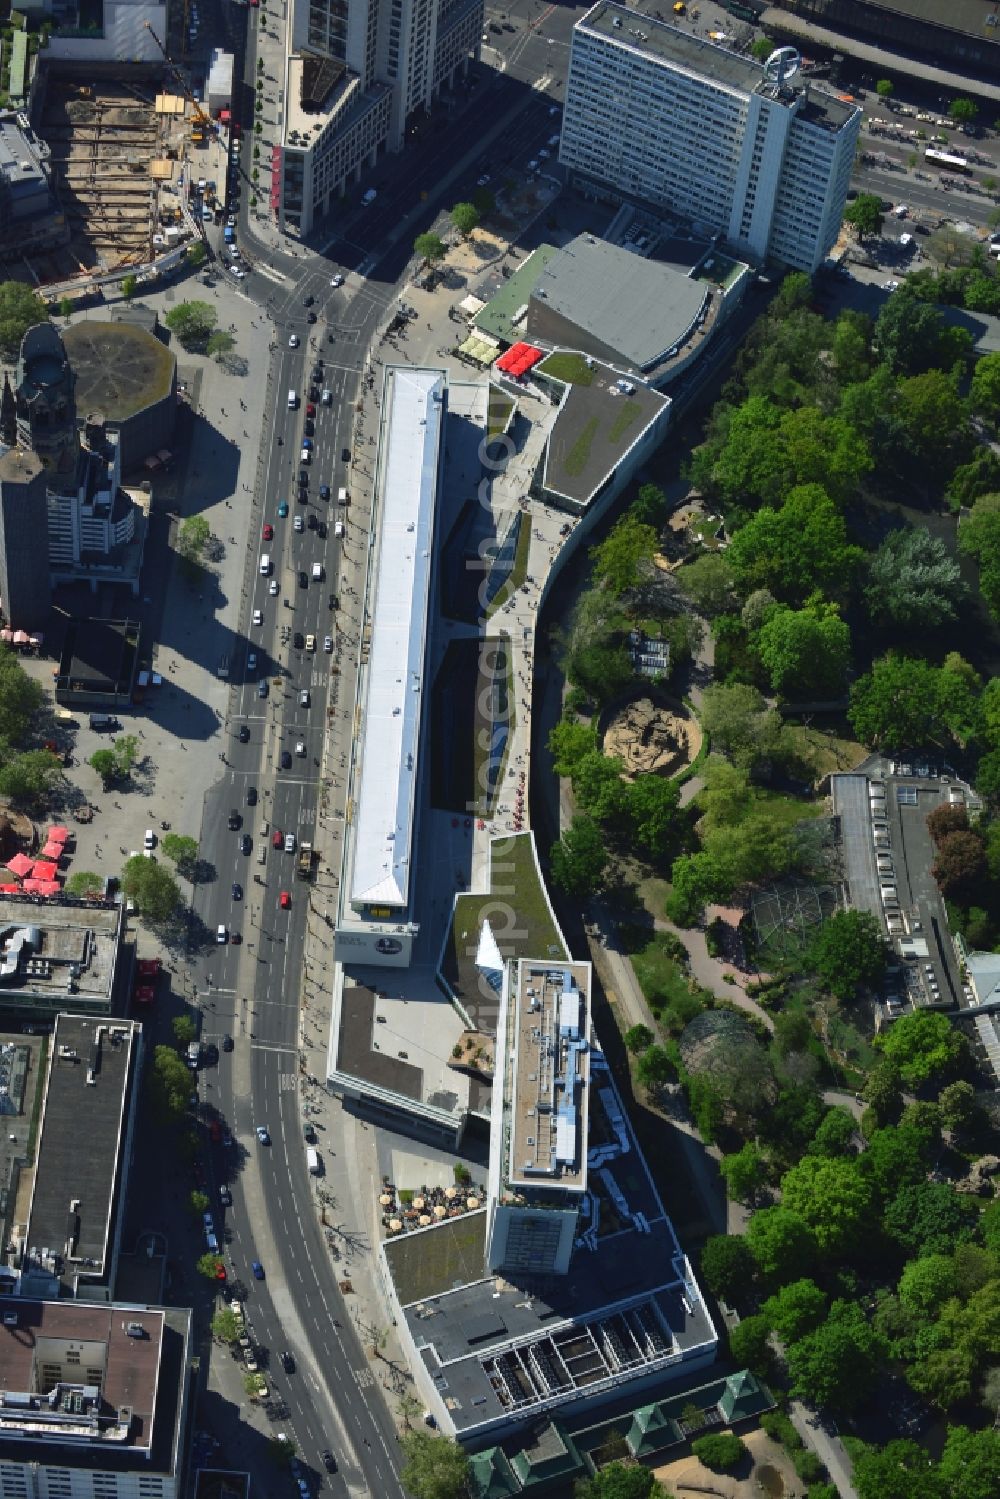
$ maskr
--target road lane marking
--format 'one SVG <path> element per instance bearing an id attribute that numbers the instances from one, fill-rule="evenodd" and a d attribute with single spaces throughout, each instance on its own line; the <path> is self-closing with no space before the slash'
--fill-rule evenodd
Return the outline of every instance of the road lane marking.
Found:
<path id="1" fill-rule="evenodd" d="M 281 1053 L 289 1054 L 293 1055 L 297 1054 L 298 1047 L 292 1046 L 285 1046 L 278 1044 L 267 1043 L 254 1041 L 251 1044 L 251 1050 L 258 1050 L 266 1052 Z M 272 1001 L 264 1003 L 277 1003 Z"/>

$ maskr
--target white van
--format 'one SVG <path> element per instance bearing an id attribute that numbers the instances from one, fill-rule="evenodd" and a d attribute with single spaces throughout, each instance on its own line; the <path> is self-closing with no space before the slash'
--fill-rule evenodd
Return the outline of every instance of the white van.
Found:
<path id="1" fill-rule="evenodd" d="M 337 502 L 338 506 L 347 506 L 348 502 L 348 492 L 346 487 L 339 487 L 337 494 Z"/>
<path id="2" fill-rule="evenodd" d="M 322 581 L 323 577 L 323 566 L 319 563 L 314 563 L 312 566 L 312 577 L 313 581 Z"/>
<path id="3" fill-rule="evenodd" d="M 287 403 L 289 409 L 296 409 L 298 405 L 298 396 L 296 390 L 292 389 L 289 389 Z"/>
<path id="4" fill-rule="evenodd" d="M 263 553 L 260 558 L 259 571 L 261 576 L 269 576 L 271 572 L 272 568 L 271 558 L 269 553 Z"/>
<path id="5" fill-rule="evenodd" d="M 308 1170 L 311 1175 L 318 1176 L 322 1174 L 322 1164 L 317 1150 L 312 1147 L 307 1147 L 307 1164 Z"/>
<path id="6" fill-rule="evenodd" d="M 335 523 L 335 530 L 334 534 L 336 539 L 343 539 L 345 532 L 345 527 L 343 521 L 337 520 Z"/>

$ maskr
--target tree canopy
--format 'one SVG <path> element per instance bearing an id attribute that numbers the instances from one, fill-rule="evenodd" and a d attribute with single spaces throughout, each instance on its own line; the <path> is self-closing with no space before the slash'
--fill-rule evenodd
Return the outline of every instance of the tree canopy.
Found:
<path id="1" fill-rule="evenodd" d="M 416 1429 L 403 1434 L 399 1439 L 405 1461 L 401 1474 L 403 1484 L 416 1499 L 464 1499 L 468 1492 L 470 1467 L 467 1455 L 457 1443 L 441 1434 Z"/>
<path id="2" fill-rule="evenodd" d="M 813 1232 L 820 1248 L 824 1253 L 835 1255 L 858 1238 L 871 1223 L 874 1203 L 872 1188 L 862 1175 L 853 1159 L 833 1158 L 808 1155 L 782 1177 L 782 1203 L 791 1212 L 796 1213 Z"/>
<path id="3" fill-rule="evenodd" d="M 919 1010 L 902 1016 L 876 1039 L 883 1056 L 896 1066 L 905 1085 L 917 1089 L 932 1079 L 944 1080 L 955 1076 L 965 1064 L 969 1049 L 964 1037 L 947 1016 L 937 1011 Z"/>
<path id="4" fill-rule="evenodd" d="M 17 360 L 23 338 L 29 327 L 49 321 L 49 315 L 45 303 L 28 285 L 19 281 L 2 281 L 0 285 L 0 351 L 6 361 L 13 363 Z"/>
<path id="5" fill-rule="evenodd" d="M 636 586 L 644 570 L 651 563 L 658 544 L 657 530 L 651 525 L 643 524 L 628 511 L 615 525 L 605 540 L 590 550 L 593 561 L 593 576 L 596 583 L 605 585 L 615 599 Z"/>
<path id="6" fill-rule="evenodd" d="M 166 313 L 164 321 L 171 332 L 175 334 L 185 349 L 196 350 L 204 348 L 216 327 L 217 315 L 215 308 L 207 302 L 197 299 L 180 303 Z"/>
<path id="7" fill-rule="evenodd" d="M 843 217 L 855 229 L 858 241 L 878 237 L 881 233 L 884 218 L 879 195 L 871 193 L 859 193 L 852 203 L 846 207 Z"/>
<path id="8" fill-rule="evenodd" d="M 552 846 L 551 855 L 552 879 L 568 893 L 580 897 L 592 894 L 599 888 L 607 863 L 608 853 L 600 827 L 592 817 L 577 815 L 560 839 Z"/>
<path id="9" fill-rule="evenodd" d="M 426 264 L 433 264 L 443 259 L 447 251 L 447 247 L 441 237 L 431 232 L 426 232 L 419 235 L 414 241 L 413 250 Z"/>
<path id="10" fill-rule="evenodd" d="M 761 661 L 768 672 L 773 690 L 785 697 L 827 698 L 839 696 L 844 690 L 851 645 L 849 628 L 833 605 L 815 605 L 797 611 L 783 607 L 772 612 L 758 634 L 756 648 Z"/>
<path id="11" fill-rule="evenodd" d="M 792 487 L 779 510 L 765 505 L 733 534 L 726 556 L 738 584 L 746 591 L 757 588 L 769 589 L 777 599 L 799 604 L 818 589 L 826 593 L 846 589 L 863 555 L 861 549 L 849 543 L 843 515 L 819 482 Z"/>
<path id="12" fill-rule="evenodd" d="M 853 998 L 860 986 L 873 987 L 880 983 L 884 975 L 887 953 L 880 924 L 870 913 L 851 909 L 839 911 L 822 923 L 809 947 L 808 958 L 827 989 L 843 1002 Z"/>
<path id="13" fill-rule="evenodd" d="M 940 748 L 952 740 L 964 745 L 974 731 L 977 719 L 977 699 L 965 677 L 921 659 L 890 653 L 874 661 L 871 670 L 856 681 L 851 690 L 849 716 L 853 728 L 862 742 L 882 748 L 913 750 Z"/>
<path id="14" fill-rule="evenodd" d="M 880 545 L 868 564 L 865 600 L 874 622 L 895 628 L 911 637 L 916 632 L 936 630 L 954 622 L 967 593 L 958 565 L 941 540 L 922 528 L 892 530 Z"/>
<path id="15" fill-rule="evenodd" d="M 121 881 L 123 892 L 134 901 L 137 911 L 156 924 L 165 924 L 174 916 L 180 901 L 180 890 L 172 875 L 158 863 L 141 855 L 136 855 L 128 860 L 124 868 Z"/>
<path id="16" fill-rule="evenodd" d="M 454 204 L 449 215 L 454 226 L 464 238 L 469 236 L 478 225 L 480 221 L 480 212 L 473 203 L 465 201 Z"/>

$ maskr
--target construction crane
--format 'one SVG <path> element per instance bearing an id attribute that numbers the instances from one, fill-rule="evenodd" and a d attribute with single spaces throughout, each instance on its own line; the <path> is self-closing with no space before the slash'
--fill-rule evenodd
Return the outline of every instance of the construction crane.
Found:
<path id="1" fill-rule="evenodd" d="M 163 42 L 148 19 L 143 24 L 156 43 L 166 63 L 168 70 L 181 92 L 192 107 L 196 121 L 203 126 L 210 127 L 212 122 L 210 116 L 195 97 L 183 72 L 171 59 Z"/>

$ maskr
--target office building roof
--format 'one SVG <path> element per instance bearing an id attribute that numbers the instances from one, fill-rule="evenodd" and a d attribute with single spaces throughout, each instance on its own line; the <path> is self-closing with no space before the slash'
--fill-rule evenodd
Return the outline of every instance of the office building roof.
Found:
<path id="1" fill-rule="evenodd" d="M 54 1275 L 72 1287 L 78 1279 L 102 1279 L 110 1273 L 108 1259 L 118 1201 L 126 1118 L 140 1028 L 125 1020 L 99 1020 L 71 1015 L 58 1016 L 54 1030 L 40 1128 L 36 1168 L 26 1231 L 27 1262 Z"/>
<path id="2" fill-rule="evenodd" d="M 19 895 L 0 896 L 0 1006 L 12 1009 L 31 1008 L 53 1010 L 69 1006 L 110 1005 L 122 916 L 119 906 L 69 899 L 35 899 Z"/>
<path id="3" fill-rule="evenodd" d="M 507 1184 L 534 1188 L 559 1187 L 581 1191 L 586 1187 L 590 1056 L 590 966 L 586 963 L 547 965 L 535 960 L 520 960 L 514 972 L 512 1004 L 506 1022 L 509 1045 L 509 1125 L 504 1173 Z"/>
<path id="4" fill-rule="evenodd" d="M 498 279 L 491 296 L 487 287 L 482 288 L 486 304 L 471 320 L 476 328 L 506 343 L 513 344 L 522 337 L 531 295 L 548 262 L 559 254 L 557 247 L 543 243 L 530 253 L 518 267 L 505 279 Z"/>
<path id="5" fill-rule="evenodd" d="M 545 265 L 532 293 L 527 332 L 542 335 L 548 310 L 572 322 L 622 360 L 641 370 L 649 368 L 685 339 L 709 301 L 710 285 L 588 234 L 579 235 Z"/>
<path id="6" fill-rule="evenodd" d="M 723 89 L 748 96 L 757 91 L 778 99 L 778 91 L 767 79 L 763 65 L 751 58 L 740 55 L 667 21 L 604 0 L 600 0 L 576 25 L 581 30 L 589 30 Z M 818 119 L 838 130 L 856 111 L 856 107 L 812 85 L 805 89 L 801 78 L 793 75 L 782 88 L 780 96 L 790 107 L 805 91 Z"/>
<path id="7" fill-rule="evenodd" d="M 152 1441 L 164 1322 L 164 1311 L 66 1301 L 32 1301 L 20 1298 L 0 1298 L 0 1440 L 50 1442 L 69 1447 L 102 1446 L 148 1450 Z M 68 1349 L 78 1350 L 79 1359 L 68 1360 Z"/>
<path id="8" fill-rule="evenodd" d="M 23 1297 L 0 1298 L 0 1444 L 21 1462 L 87 1469 L 175 1474 L 180 1470 L 182 1418 L 185 1405 L 191 1314 L 188 1308 L 164 1308 L 123 1304 L 99 1305 L 71 1300 L 39 1301 Z"/>
<path id="9" fill-rule="evenodd" d="M 587 1202 L 568 1272 L 537 1277 L 509 1273 L 489 1279 L 483 1274 L 486 1213 L 467 1215 L 383 1243 L 383 1254 L 410 1336 L 459 1434 L 529 1418 L 533 1411 L 549 1407 L 560 1389 L 569 1398 L 583 1398 L 680 1362 L 684 1351 L 714 1345 L 715 1331 L 602 1060 L 591 1058 Z"/>
<path id="10" fill-rule="evenodd" d="M 349 899 L 354 905 L 408 906 L 422 706 L 436 499 L 446 381 L 442 371 L 396 367 L 386 371 L 383 401 L 383 434 L 380 462 L 379 502 L 381 507 L 370 657 L 367 675 L 360 782 L 353 836 L 353 866 Z"/>
<path id="11" fill-rule="evenodd" d="M 555 417 L 545 455 L 543 482 L 546 490 L 583 508 L 601 491 L 628 452 L 669 409 L 670 399 L 638 380 L 623 382 L 613 369 L 595 363 L 588 381 L 572 378 Z M 538 367 L 538 374 L 558 377 L 560 355 L 552 356 Z"/>

